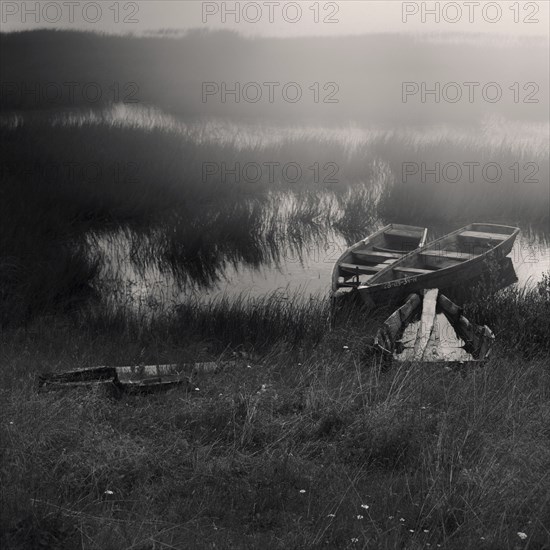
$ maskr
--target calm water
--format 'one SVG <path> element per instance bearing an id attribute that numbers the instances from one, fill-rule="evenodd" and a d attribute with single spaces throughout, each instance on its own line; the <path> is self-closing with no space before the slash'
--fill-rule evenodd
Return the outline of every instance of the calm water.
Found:
<path id="1" fill-rule="evenodd" d="M 332 270 L 338 257 L 347 247 L 345 239 L 334 234 L 323 242 L 310 243 L 302 249 L 300 257 L 294 252 L 283 253 L 278 263 L 265 264 L 255 268 L 243 264 L 231 265 L 220 273 L 220 280 L 209 286 L 181 285 L 168 273 L 162 273 L 155 266 L 149 266 L 144 270 L 137 267 L 130 259 L 129 242 L 123 234 L 100 241 L 106 261 L 102 280 L 107 281 L 113 292 L 118 292 L 118 302 L 144 309 L 174 305 L 192 296 L 205 301 L 222 296 L 261 296 L 278 289 L 288 293 L 299 292 L 307 296 L 315 294 L 327 295 L 330 291 Z M 550 267 L 550 247 L 548 241 L 528 235 L 528 231 L 523 231 L 519 236 L 510 255 L 518 278 L 518 285 L 534 285 Z"/>

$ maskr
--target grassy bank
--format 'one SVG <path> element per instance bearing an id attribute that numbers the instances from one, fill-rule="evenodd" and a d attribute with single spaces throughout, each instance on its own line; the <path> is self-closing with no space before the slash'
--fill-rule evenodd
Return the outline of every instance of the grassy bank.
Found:
<path id="1" fill-rule="evenodd" d="M 472 312 L 479 321 L 491 319 L 498 337 L 493 357 L 485 367 L 457 372 L 411 364 L 408 368 L 382 369 L 376 358 L 365 352 L 366 338 L 387 312 L 381 311 L 368 318 L 361 308 L 346 309 L 331 332 L 323 301 L 306 307 L 298 298 L 286 303 L 273 297 L 258 301 L 183 307 L 179 319 L 160 319 L 149 325 L 111 315 L 45 319 L 26 328 L 2 332 L 2 542 L 9 548 L 155 549 L 160 548 L 438 548 L 545 548 L 550 536 L 550 479 L 548 328 L 541 342 L 532 330 L 548 317 L 548 285 L 527 292 L 504 291 Z M 177 389 L 164 394 L 112 398 L 96 390 L 37 394 L 36 373 L 96 364 L 125 364 L 137 361 L 186 361 L 235 356 L 241 357 L 235 366 L 215 373 L 197 375 L 190 390 Z M 515 324 L 499 313 L 519 308 L 523 320 Z M 527 346 L 538 351 L 527 359 L 523 352 Z"/>

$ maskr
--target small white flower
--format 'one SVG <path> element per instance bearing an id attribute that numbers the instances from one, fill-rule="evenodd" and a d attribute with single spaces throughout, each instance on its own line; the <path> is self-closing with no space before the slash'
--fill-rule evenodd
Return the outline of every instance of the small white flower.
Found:
<path id="1" fill-rule="evenodd" d="M 304 493 L 306 493 L 306 490 L 305 489 L 302 489 L 298 491 L 303 494 Z"/>
<path id="2" fill-rule="evenodd" d="M 362 503 L 361 508 L 363 508 L 367 510 L 369 509 L 369 505 L 365 504 L 363 504 Z"/>
<path id="3" fill-rule="evenodd" d="M 414 530 L 412 529 L 410 529 L 409 532 L 414 533 Z"/>
<path id="4" fill-rule="evenodd" d="M 517 534 L 518 536 L 521 540 L 525 540 L 528 536 L 526 533 L 522 532 L 518 532 Z"/>
<path id="5" fill-rule="evenodd" d="M 395 518 L 393 517 L 395 516 L 389 516 L 388 519 L 390 519 L 390 520 Z"/>
<path id="6" fill-rule="evenodd" d="M 351 538 L 351 542 L 354 543 L 360 542 L 359 541 L 359 539 L 357 538 Z"/>
<path id="7" fill-rule="evenodd" d="M 331 513 L 326 516 L 332 518 L 336 517 L 336 515 L 337 514 Z"/>
<path id="8" fill-rule="evenodd" d="M 197 387 L 196 386 L 195 391 L 199 391 L 201 390 Z"/>
<path id="9" fill-rule="evenodd" d="M 429 530 L 428 529 L 424 529 L 423 532 L 425 533 L 429 533 Z"/>
<path id="10" fill-rule="evenodd" d="M 348 350 L 349 348 L 349 346 L 345 345 L 343 347 L 344 350 Z"/>
<path id="11" fill-rule="evenodd" d="M 105 489 L 104 494 L 108 495 L 112 495 L 115 493 L 111 490 L 106 490 Z"/>
<path id="12" fill-rule="evenodd" d="M 364 519 L 364 516 L 360 515 L 357 515 L 357 519 L 359 520 Z"/>
<path id="13" fill-rule="evenodd" d="M 401 522 L 405 522 L 405 518 L 400 518 L 399 522 L 400 521 Z"/>

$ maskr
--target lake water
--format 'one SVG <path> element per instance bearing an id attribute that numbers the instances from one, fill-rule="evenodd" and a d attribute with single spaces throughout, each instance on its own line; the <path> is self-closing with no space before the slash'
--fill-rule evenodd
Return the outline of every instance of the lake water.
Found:
<path id="1" fill-rule="evenodd" d="M 224 296 L 233 297 L 244 296 L 259 297 L 279 289 L 284 294 L 299 293 L 305 295 L 329 295 L 331 286 L 331 274 L 336 260 L 347 247 L 345 239 L 334 234 L 322 242 L 311 242 L 301 250 L 300 258 L 295 252 L 283 253 L 278 262 L 266 263 L 258 267 L 252 267 L 242 263 L 226 267 L 219 275 L 219 280 L 207 286 L 190 283 L 182 286 L 170 273 L 162 272 L 155 266 L 148 266 L 144 269 L 138 267 L 131 261 L 129 242 L 124 235 L 104 240 L 101 245 L 105 259 L 102 279 L 107 282 L 112 294 L 118 292 L 119 302 L 138 309 L 162 308 L 180 303 L 191 297 L 203 302 Z M 520 286 L 535 285 L 550 268 L 550 247 L 548 241 L 535 237 L 524 231 L 518 237 L 510 255 Z"/>
<path id="2" fill-rule="evenodd" d="M 103 260 L 101 283 L 119 303 L 148 308 L 176 304 L 192 296 L 205 300 L 224 295 L 231 296 L 241 295 L 260 296 L 278 289 L 288 292 L 300 292 L 306 294 L 329 294 L 332 269 L 337 258 L 350 245 L 350 239 L 330 228 L 301 239 L 299 246 L 281 247 L 276 259 L 267 257 L 257 265 L 236 261 L 224 261 L 209 284 L 188 281 L 184 284 L 156 262 L 138 265 L 132 258 L 131 239 L 123 232 L 93 238 L 93 242 Z M 91 124 L 103 124 L 132 127 L 141 132 L 160 127 L 167 131 L 190 136 L 199 144 L 224 143 L 245 147 L 271 145 L 310 136 L 341 142 L 351 151 L 382 136 L 395 135 L 404 136 L 412 143 L 434 144 L 447 140 L 475 140 L 496 146 L 507 140 L 520 150 L 548 151 L 548 125 L 487 119 L 476 130 L 445 127 L 407 128 L 402 129 L 342 127 L 344 128 L 271 126 L 259 123 L 236 123 L 223 120 L 197 120 L 181 121 L 152 107 L 119 105 L 104 111 L 20 114 L 16 113 L 2 118 L 2 124 L 13 125 L 24 124 L 26 119 L 48 121 L 54 130 L 57 125 L 85 126 Z M 535 284 L 550 267 L 550 228 L 535 229 L 524 224 L 511 255 L 519 285 Z M 439 235 L 449 227 L 437 229 Z M 381 220 L 373 225 L 384 225 Z"/>

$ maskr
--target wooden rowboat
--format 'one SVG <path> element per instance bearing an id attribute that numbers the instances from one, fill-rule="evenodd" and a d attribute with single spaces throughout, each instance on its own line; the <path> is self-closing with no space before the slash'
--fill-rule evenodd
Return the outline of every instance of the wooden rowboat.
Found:
<path id="1" fill-rule="evenodd" d="M 470 323 L 464 316 L 460 308 L 436 289 L 431 289 L 420 294 L 415 293 L 410 295 L 404 304 L 387 319 L 379 330 L 374 340 L 374 348 L 388 358 L 398 362 L 414 361 L 426 363 L 446 363 L 465 364 L 484 362 L 488 357 L 495 338 L 489 327 Z"/>
<path id="2" fill-rule="evenodd" d="M 334 268 L 332 278 L 332 288 L 334 292 L 341 288 L 356 288 L 367 278 L 384 269 L 403 256 L 424 245 L 427 234 L 427 228 L 398 224 L 390 224 L 364 239 L 354 244 L 343 253 L 337 261 Z"/>
<path id="3" fill-rule="evenodd" d="M 203 372 L 213 372 L 231 363 L 229 362 L 205 362 L 201 363 L 156 365 L 120 366 L 104 366 L 85 368 L 65 372 L 40 375 L 39 380 L 39 389 L 43 391 L 67 388 L 102 386 L 109 386 L 121 391 L 130 392 L 139 392 L 160 390 L 182 385 L 190 389 L 195 389 L 191 379 L 192 375 Z"/>
<path id="4" fill-rule="evenodd" d="M 498 262 L 504 259 L 511 251 L 515 240 L 519 232 L 518 228 L 509 226 L 490 224 L 475 223 L 457 230 L 422 247 L 394 261 L 380 270 L 363 278 L 357 289 L 363 301 L 369 304 L 387 304 L 402 301 L 410 294 L 427 288 L 448 289 L 478 277 L 488 270 L 491 262 Z"/>

